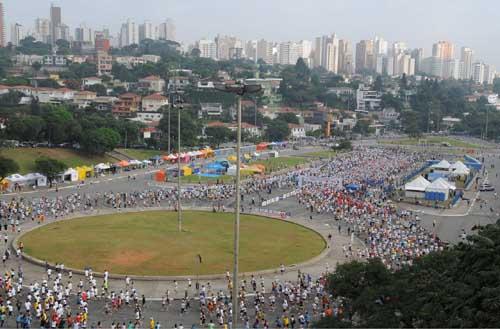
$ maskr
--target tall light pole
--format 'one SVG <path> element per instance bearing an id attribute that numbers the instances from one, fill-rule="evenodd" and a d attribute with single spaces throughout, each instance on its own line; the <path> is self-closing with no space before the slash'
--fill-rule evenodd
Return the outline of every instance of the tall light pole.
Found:
<path id="1" fill-rule="evenodd" d="M 240 193 L 240 177 L 241 155 L 241 121 L 242 103 L 241 105 L 242 96 L 248 93 L 258 93 L 263 88 L 259 85 L 248 85 L 241 83 L 236 83 L 234 84 L 222 84 L 214 86 L 216 89 L 223 92 L 232 93 L 237 95 L 238 108 L 237 111 L 237 138 L 236 155 L 237 159 L 236 164 L 235 205 L 235 211 L 233 255 L 233 270 L 232 305 L 232 327 L 237 329 L 238 311 L 239 306 L 238 302 L 239 288 L 238 280 L 239 262 L 239 237 L 240 215 L 240 202 L 241 198 Z"/>
<path id="2" fill-rule="evenodd" d="M 177 169 L 178 169 L 177 176 L 177 186 L 178 192 L 177 197 L 178 227 L 179 232 L 182 232 L 182 218 L 181 195 L 181 156 L 180 158 L 181 152 L 181 132 L 180 134 L 181 126 L 181 111 L 183 108 L 183 100 L 179 92 L 177 91 L 173 93 L 172 101 L 172 106 L 177 108 L 178 110 L 177 114 L 178 118 L 177 135 L 178 146 Z M 169 117 L 169 130 L 170 128 L 170 115 Z M 169 135 L 169 148 L 170 146 L 170 133 Z"/>

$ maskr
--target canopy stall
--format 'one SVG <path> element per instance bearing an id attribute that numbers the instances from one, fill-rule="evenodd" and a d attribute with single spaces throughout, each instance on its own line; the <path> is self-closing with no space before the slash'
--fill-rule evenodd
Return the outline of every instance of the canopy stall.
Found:
<path id="1" fill-rule="evenodd" d="M 110 170 L 111 169 L 110 165 L 102 163 L 98 163 L 94 168 L 97 173 L 102 173 Z"/>
<path id="2" fill-rule="evenodd" d="M 470 170 L 463 162 L 459 161 L 456 161 L 451 167 L 452 172 L 451 175 L 455 177 L 464 177 L 469 175 L 470 174 Z"/>
<path id="3" fill-rule="evenodd" d="M 432 164 L 431 169 L 435 172 L 446 172 L 446 173 L 450 171 L 451 165 L 447 160 L 443 160 L 436 164 Z"/>
<path id="4" fill-rule="evenodd" d="M 181 171 L 181 175 L 184 176 L 191 176 L 193 171 L 192 172 L 192 168 L 188 166 L 183 166 L 185 167 L 182 167 Z"/>
<path id="5" fill-rule="evenodd" d="M 409 198 L 418 198 L 422 199 L 425 198 L 425 191 L 428 186 L 432 184 L 422 176 L 418 176 L 413 180 L 405 185 L 404 188 L 405 192 L 405 196 Z"/>
<path id="6" fill-rule="evenodd" d="M 67 170 L 60 174 L 60 175 L 58 178 L 59 181 L 64 182 L 75 182 L 79 180 L 78 172 L 76 169 L 72 168 L 68 168 Z"/>
<path id="7" fill-rule="evenodd" d="M 267 143 L 263 142 L 264 143 L 261 143 L 256 146 L 256 150 L 259 151 L 267 150 L 270 145 L 271 144 Z"/>
<path id="8" fill-rule="evenodd" d="M 156 172 L 154 178 L 156 182 L 166 182 L 167 180 L 167 176 L 165 172 L 166 171 L 161 170 Z"/>
<path id="9" fill-rule="evenodd" d="M 454 186 L 443 178 L 440 178 L 430 184 L 425 190 L 425 199 L 432 201 L 447 201 L 450 195 L 450 191 L 455 191 L 455 186 Z"/>
<path id="10" fill-rule="evenodd" d="M 80 166 L 82 167 L 77 167 L 76 169 L 78 173 L 78 179 L 82 181 L 92 176 L 94 170 L 92 167 L 86 166 Z"/>
<path id="11" fill-rule="evenodd" d="M 13 174 L 5 178 L 9 183 L 9 186 L 15 185 L 16 184 L 21 186 L 25 185 L 26 181 L 25 177 L 19 174 Z"/>
<path id="12" fill-rule="evenodd" d="M 25 185 L 32 186 L 37 186 L 42 187 L 47 186 L 47 177 L 39 173 L 30 173 L 24 176 L 24 177 L 26 181 Z"/>

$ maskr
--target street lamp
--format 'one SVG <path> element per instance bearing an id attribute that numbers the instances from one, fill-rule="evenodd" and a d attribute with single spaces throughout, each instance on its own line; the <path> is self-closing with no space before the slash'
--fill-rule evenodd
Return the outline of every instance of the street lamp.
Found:
<path id="1" fill-rule="evenodd" d="M 233 271 L 232 303 L 232 324 L 233 328 L 237 328 L 238 314 L 238 295 L 239 291 L 238 276 L 239 239 L 240 213 L 240 177 L 241 155 L 241 128 L 242 96 L 246 94 L 255 93 L 259 92 L 262 88 L 260 85 L 248 85 L 238 82 L 231 84 L 216 84 L 215 89 L 222 92 L 231 93 L 237 95 L 238 104 L 237 115 L 237 138 L 236 155 L 237 159 L 236 164 L 236 175 L 235 198 L 236 203 L 235 208 L 234 237 L 233 256 L 234 256 Z"/>
<path id="2" fill-rule="evenodd" d="M 179 91 L 176 91 L 171 94 L 172 100 L 171 106 L 178 109 L 178 126 L 177 130 L 178 152 L 177 162 L 178 166 L 177 179 L 177 185 L 178 192 L 177 199 L 178 205 L 177 203 L 178 221 L 178 229 L 180 233 L 182 230 L 182 219 L 181 196 L 181 156 L 180 158 L 181 150 L 181 139 L 180 135 L 181 119 L 181 111 L 183 107 L 184 102 Z M 169 149 L 170 147 L 170 111 L 169 114 L 169 137 L 168 135 L 169 141 Z"/>

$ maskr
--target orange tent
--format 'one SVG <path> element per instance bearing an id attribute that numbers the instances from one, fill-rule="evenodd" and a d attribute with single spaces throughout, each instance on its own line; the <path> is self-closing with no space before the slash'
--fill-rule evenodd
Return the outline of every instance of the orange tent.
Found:
<path id="1" fill-rule="evenodd" d="M 166 173 L 163 171 L 157 171 L 155 174 L 155 181 L 158 182 L 166 182 L 167 178 Z"/>
<path id="2" fill-rule="evenodd" d="M 124 160 L 121 161 L 117 164 L 121 167 L 128 167 L 130 165 L 129 162 L 128 162 Z"/>
<path id="3" fill-rule="evenodd" d="M 256 148 L 257 151 L 262 151 L 267 149 L 269 144 L 267 143 L 261 143 L 257 145 Z"/>

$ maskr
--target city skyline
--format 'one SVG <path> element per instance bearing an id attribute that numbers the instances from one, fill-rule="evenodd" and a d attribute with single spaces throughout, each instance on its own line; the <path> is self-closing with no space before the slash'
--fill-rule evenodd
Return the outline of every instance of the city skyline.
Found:
<path id="1" fill-rule="evenodd" d="M 410 15 L 407 9 L 410 2 L 405 0 L 400 1 L 380 0 L 375 4 L 360 0 L 350 1 L 339 0 L 333 1 L 317 0 L 309 11 L 304 11 L 302 4 L 295 0 L 266 3 L 266 7 L 260 7 L 261 0 L 245 8 L 227 0 L 220 0 L 217 5 L 196 0 L 185 3 L 166 2 L 157 0 L 147 0 L 145 6 L 138 6 L 136 2 L 128 0 L 120 1 L 120 13 L 116 14 L 116 0 L 88 1 L 84 4 L 71 2 L 66 0 L 53 1 L 43 0 L 4 0 L 6 29 L 10 30 L 11 24 L 20 23 L 30 28 L 38 17 L 49 18 L 51 4 L 62 7 L 62 21 L 73 29 L 83 23 L 96 29 L 106 26 L 115 34 L 119 31 L 122 24 L 129 18 L 140 24 L 146 19 L 159 24 L 167 18 L 173 18 L 176 22 L 178 41 L 190 43 L 205 37 L 213 38 L 217 34 L 234 35 L 245 40 L 265 39 L 274 41 L 299 40 L 305 39 L 311 40 L 320 35 L 334 33 L 355 43 L 379 35 L 393 42 L 400 40 L 405 42 L 412 48 L 425 48 L 427 53 L 432 52 L 432 45 L 439 40 L 448 40 L 454 43 L 457 50 L 464 46 L 475 49 L 477 58 L 500 67 L 500 58 L 495 44 L 490 41 L 500 38 L 500 31 L 489 28 L 488 17 L 494 18 L 495 10 L 479 11 L 484 15 L 480 17 L 466 8 L 477 8 L 477 4 L 473 5 L 465 0 L 452 1 L 445 0 L 435 3 L 429 0 L 422 0 Z M 227 22 L 241 20 L 259 24 L 232 25 Z M 438 24 L 434 22 L 446 22 L 448 17 L 454 17 L 453 22 Z M 486 5 L 499 6 L 491 1 L 480 1 Z M 276 22 L 285 24 L 282 29 L 276 29 Z M 423 20 L 432 24 L 422 24 Z M 440 17 L 445 11 L 446 17 Z"/>

